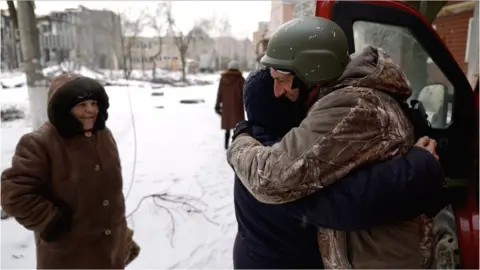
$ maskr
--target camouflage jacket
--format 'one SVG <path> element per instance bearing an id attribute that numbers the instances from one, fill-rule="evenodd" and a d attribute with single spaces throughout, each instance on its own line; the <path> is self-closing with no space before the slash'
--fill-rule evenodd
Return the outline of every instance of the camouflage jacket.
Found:
<path id="1" fill-rule="evenodd" d="M 320 97 L 310 110 L 307 116 L 298 127 L 291 130 L 281 141 L 270 147 L 263 146 L 257 141 L 246 134 L 241 134 L 232 144 L 227 153 L 227 159 L 244 185 L 261 202 L 275 204 L 293 201 L 308 195 L 340 179 L 357 167 L 368 162 L 381 160 L 407 152 L 413 144 L 413 128 L 404 115 L 398 102 L 405 102 L 412 92 L 406 76 L 382 49 L 368 47 L 353 56 L 344 73 L 330 92 Z"/>

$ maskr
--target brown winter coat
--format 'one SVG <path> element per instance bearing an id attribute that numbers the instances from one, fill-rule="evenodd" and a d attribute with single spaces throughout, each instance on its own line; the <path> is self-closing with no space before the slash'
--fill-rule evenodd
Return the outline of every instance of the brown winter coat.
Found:
<path id="1" fill-rule="evenodd" d="M 245 118 L 243 98 L 243 91 L 244 79 L 241 72 L 237 70 L 229 70 L 222 74 L 219 84 L 216 103 L 216 107 L 221 107 L 221 128 L 226 130 L 233 129 L 239 121 L 246 119 Z"/>
<path id="2" fill-rule="evenodd" d="M 369 47 L 354 56 L 336 85 L 329 91 L 323 91 L 323 95 L 313 106 L 298 128 L 292 129 L 282 140 L 271 147 L 264 147 L 252 137 L 242 134 L 233 142 L 227 153 L 227 159 L 246 188 L 259 200 L 265 203 L 276 204 L 294 201 L 320 190 L 340 179 L 356 168 L 369 162 L 383 160 L 405 154 L 413 145 L 413 128 L 403 112 L 398 102 L 405 102 L 411 94 L 411 87 L 406 77 L 400 69 L 382 49 Z M 340 269 L 345 268 L 428 268 L 432 262 L 433 240 L 432 221 L 423 215 L 413 220 L 360 232 L 350 233 L 347 238 L 345 232 L 324 228 L 319 228 L 318 237 L 320 251 L 326 268 Z"/>
<path id="3" fill-rule="evenodd" d="M 50 91 L 48 107 L 49 121 L 38 129 L 22 136 L 16 148 L 11 167 L 4 171 L 1 178 L 1 206 L 22 225 L 35 233 L 37 260 L 37 268 L 63 269 L 108 268 L 123 269 L 129 253 L 126 245 L 131 245 L 133 232 L 128 232 L 125 216 L 125 205 L 122 190 L 123 181 L 117 145 L 109 129 L 105 127 L 106 113 L 108 106 L 108 98 L 103 87 L 91 79 L 69 75 L 62 75 L 53 80 Z M 76 121 L 70 113 L 61 104 L 70 102 L 67 97 L 75 97 L 81 90 L 88 88 L 100 97 L 99 104 L 98 130 L 90 132 L 74 129 L 75 125 L 63 121 Z M 48 240 L 44 235 L 47 227 L 55 225 L 55 221 L 67 208 L 71 210 L 72 223 L 70 229 L 54 240 Z M 58 225 L 58 231 L 66 229 Z M 76 130 L 78 134 L 73 134 L 71 130 Z"/>

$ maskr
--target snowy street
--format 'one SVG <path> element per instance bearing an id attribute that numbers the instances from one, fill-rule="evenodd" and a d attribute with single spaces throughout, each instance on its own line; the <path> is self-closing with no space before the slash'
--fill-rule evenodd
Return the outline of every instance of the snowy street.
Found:
<path id="1" fill-rule="evenodd" d="M 226 162 L 225 151 L 223 147 L 224 134 L 220 127 L 220 117 L 214 113 L 214 105 L 218 84 L 219 74 L 205 75 L 206 80 L 212 80 L 213 84 L 204 86 L 151 88 L 148 82 L 141 86 L 122 87 L 118 86 L 106 86 L 110 99 L 109 119 L 107 125 L 113 132 L 120 150 L 124 180 L 124 193 L 126 197 L 127 215 L 135 211 L 128 220 L 129 226 L 135 230 L 134 238 L 142 249 L 139 256 L 128 268 L 133 269 L 202 268 L 232 268 L 232 250 L 236 229 L 233 200 L 233 172 Z M 13 219 L 1 221 L 1 269 L 35 268 L 35 249 L 33 233 L 24 229 Z M 9 166 L 17 142 L 22 134 L 30 131 L 27 112 L 27 119 L 1 123 L 2 170 Z M 28 107 L 28 101 L 26 87 L 0 90 L 0 101 L 2 105 L 13 104 Z M 158 199 L 147 198 L 138 206 L 143 197 L 153 194 L 166 193 L 172 196 L 185 196 L 194 197 L 185 203 L 173 203 Z M 202 99 L 206 101 L 196 104 L 181 104 L 180 99 Z M 152 96 L 152 92 L 163 92 L 164 96 Z"/>

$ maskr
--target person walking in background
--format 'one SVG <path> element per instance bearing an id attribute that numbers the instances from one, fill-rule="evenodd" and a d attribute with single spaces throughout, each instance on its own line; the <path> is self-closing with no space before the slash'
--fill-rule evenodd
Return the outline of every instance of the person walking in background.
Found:
<path id="1" fill-rule="evenodd" d="M 222 74 L 219 84 L 215 106 L 215 112 L 221 116 L 221 127 L 225 132 L 225 141 L 224 148 L 228 149 L 229 142 L 231 133 L 230 132 L 236 125 L 239 121 L 245 120 L 244 106 L 243 101 L 243 91 L 244 79 L 240 71 L 238 62 L 233 60 L 229 62 L 227 71 Z"/>
<path id="2" fill-rule="evenodd" d="M 48 95 L 48 121 L 38 129 L 22 136 L 16 147 L 11 166 L 3 171 L 1 178 L 1 207 L 27 229 L 34 232 L 36 247 L 36 269 L 122 269 L 139 254 L 140 248 L 133 240 L 133 231 L 128 228 L 125 216 L 125 204 L 122 190 L 123 184 L 121 165 L 117 145 L 111 131 L 105 126 L 108 115 L 109 99 L 105 90 L 96 80 L 73 74 L 63 74 L 53 79 Z"/>

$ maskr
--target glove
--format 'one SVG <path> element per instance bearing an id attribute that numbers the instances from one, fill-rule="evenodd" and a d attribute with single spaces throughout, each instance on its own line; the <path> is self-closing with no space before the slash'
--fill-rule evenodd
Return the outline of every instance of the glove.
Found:
<path id="1" fill-rule="evenodd" d="M 252 131 L 252 128 L 250 124 L 247 120 L 243 120 L 238 123 L 237 124 L 234 130 L 232 137 L 232 141 L 234 141 L 237 136 L 243 133 L 247 133 L 247 134 L 251 135 Z"/>
<path id="2" fill-rule="evenodd" d="M 223 114 L 222 113 L 222 110 L 220 106 L 218 105 L 216 106 L 215 107 L 215 112 L 219 115 Z"/>
<path id="3" fill-rule="evenodd" d="M 40 237 L 46 242 L 50 242 L 58 240 L 61 236 L 69 232 L 71 228 L 72 224 L 73 215 L 71 209 L 67 207 L 60 207 L 57 214 L 54 218 L 47 226 L 44 231 L 40 233 Z"/>

